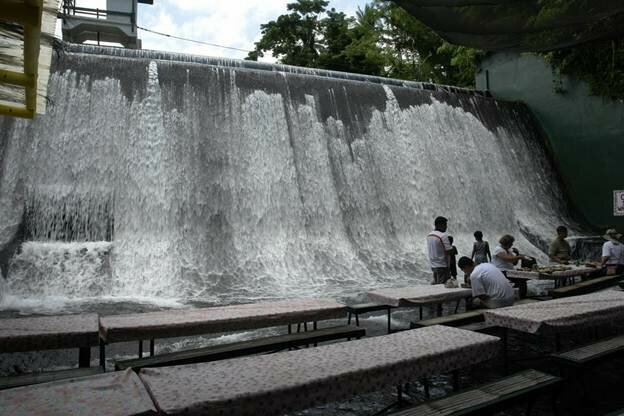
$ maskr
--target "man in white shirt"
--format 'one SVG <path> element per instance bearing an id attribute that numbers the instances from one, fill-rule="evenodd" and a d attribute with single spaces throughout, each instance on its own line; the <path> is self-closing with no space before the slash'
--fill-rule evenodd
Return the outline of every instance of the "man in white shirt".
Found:
<path id="1" fill-rule="evenodd" d="M 611 275 L 624 273 L 624 244 L 617 240 L 623 236 L 614 229 L 609 229 L 603 237 L 607 241 L 603 244 L 602 251 L 602 267 L 607 267 L 607 274 Z"/>
<path id="2" fill-rule="evenodd" d="M 426 237 L 428 256 L 431 268 L 433 272 L 433 279 L 432 284 L 442 284 L 451 278 L 450 269 L 450 255 L 453 249 L 446 233 L 448 220 L 444 217 L 439 217 L 435 218 L 434 225 L 435 229 Z"/>
<path id="3" fill-rule="evenodd" d="M 487 308 L 499 308 L 513 305 L 515 295 L 511 284 L 499 269 L 491 263 L 482 263 L 476 266 L 470 258 L 464 256 L 460 258 L 457 265 L 469 278 L 473 297 L 478 298 L 483 306 Z"/>

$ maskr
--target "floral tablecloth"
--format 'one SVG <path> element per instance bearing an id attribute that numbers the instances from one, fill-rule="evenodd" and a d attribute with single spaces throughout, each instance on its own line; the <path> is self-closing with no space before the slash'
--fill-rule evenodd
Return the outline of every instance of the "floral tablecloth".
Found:
<path id="1" fill-rule="evenodd" d="M 472 294 L 471 289 L 461 288 L 446 288 L 441 284 L 436 285 L 420 285 L 408 287 L 381 289 L 367 292 L 368 298 L 372 301 L 387 304 L 393 306 L 400 306 L 404 307 L 437 304 L 471 297 Z"/>
<path id="2" fill-rule="evenodd" d="M 13 416 L 109 416 L 121 416 L 156 415 L 156 409 L 147 391 L 139 378 L 131 369 L 121 372 L 108 373 L 94 376 L 4 390 L 0 391 L 0 415 Z"/>
<path id="3" fill-rule="evenodd" d="M 296 323 L 341 318 L 346 316 L 346 309 L 344 305 L 330 299 L 295 299 L 280 301 L 206 308 L 161 311 L 157 312 L 120 315 L 104 316 L 100 318 L 101 336 L 108 343 L 155 338 L 163 338 L 252 329 Z"/>
<path id="4" fill-rule="evenodd" d="M 506 271 L 506 276 L 509 278 L 515 278 L 531 280 L 536 279 L 550 279 L 554 280 L 580 276 L 596 272 L 597 268 L 583 267 L 574 267 L 568 270 L 556 271 L 548 273 L 541 273 L 537 271 L 511 270 Z"/>
<path id="5" fill-rule="evenodd" d="M 99 327 L 97 314 L 84 314 L 82 315 L 69 315 L 0 319 L 0 352 L 10 352 L 87 347 L 99 345 Z"/>
<path id="6" fill-rule="evenodd" d="M 351 397 L 357 394 L 377 390 L 433 374 L 449 372 L 491 359 L 499 350 L 499 338 L 461 329 L 439 326 L 432 326 L 388 335 L 300 350 L 240 358 L 208 363 L 148 369 L 142 369 L 139 375 L 149 390 L 159 410 L 168 415 L 277 415 Z"/>
<path id="7" fill-rule="evenodd" d="M 484 316 L 487 324 L 516 330 L 529 333 L 563 332 L 585 327 L 591 327 L 607 323 L 611 321 L 624 319 L 624 291 L 610 290 L 583 295 L 519 305 L 498 309 L 485 311 Z"/>

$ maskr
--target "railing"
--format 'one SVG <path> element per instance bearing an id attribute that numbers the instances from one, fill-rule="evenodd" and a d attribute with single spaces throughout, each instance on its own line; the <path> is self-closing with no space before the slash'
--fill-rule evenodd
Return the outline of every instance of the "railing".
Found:
<path id="1" fill-rule="evenodd" d="M 63 0 L 63 16 L 83 16 L 98 19 L 107 19 L 108 16 L 116 16 L 127 17 L 134 30 L 136 23 L 136 14 L 133 12 L 124 12 L 95 8 L 79 7 L 75 5 L 75 0 Z"/>

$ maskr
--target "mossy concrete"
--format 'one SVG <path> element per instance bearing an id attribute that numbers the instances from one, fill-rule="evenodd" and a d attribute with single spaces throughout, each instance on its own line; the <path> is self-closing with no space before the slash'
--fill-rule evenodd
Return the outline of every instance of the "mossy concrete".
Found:
<path id="1" fill-rule="evenodd" d="M 528 105 L 548 137 L 549 145 L 571 203 L 589 225 L 599 228 L 615 227 L 624 232 L 624 216 L 614 216 L 614 190 L 624 190 L 624 102 L 590 95 L 588 85 L 581 81 L 555 74 L 549 65 L 538 55 L 500 52 L 482 59 L 476 81 L 477 89 L 488 90 L 497 99 L 523 102 Z"/>

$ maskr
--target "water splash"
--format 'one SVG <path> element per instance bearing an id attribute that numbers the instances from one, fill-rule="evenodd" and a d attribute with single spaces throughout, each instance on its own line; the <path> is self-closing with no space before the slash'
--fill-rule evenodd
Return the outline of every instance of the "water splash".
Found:
<path id="1" fill-rule="evenodd" d="M 83 265 L 71 273 L 52 273 L 46 283 L 25 263 L 54 266 L 54 256 L 14 255 L 8 282 L 10 289 L 26 296 L 80 296 L 170 298 L 219 303 L 297 296 L 338 296 L 375 287 L 429 282 L 429 272 L 423 239 L 437 214 L 450 217 L 450 230 L 462 255 L 470 252 L 473 230 L 482 229 L 491 243 L 507 232 L 516 235 L 521 250 L 544 258 L 540 251 L 522 236 L 522 232 L 549 237 L 555 225 L 569 223 L 565 201 L 531 118 L 524 107 L 475 96 L 423 89 L 413 84 L 364 82 L 345 76 L 338 80 L 323 74 L 254 70 L 230 64 L 165 61 L 158 53 L 118 51 L 71 46 L 71 51 L 57 62 L 50 80 L 51 113 L 33 122 L 0 119 L 1 154 L 0 199 L 10 202 L 10 209 L 0 214 L 7 224 L 19 224 L 25 211 L 33 232 L 29 250 L 49 250 L 45 244 L 58 245 L 58 253 L 67 249 L 61 241 L 83 242 L 106 239 L 108 265 L 104 273 Z M 77 265 L 82 263 L 80 251 L 72 250 Z M 79 283 L 73 281 L 72 273 L 80 274 Z"/>

